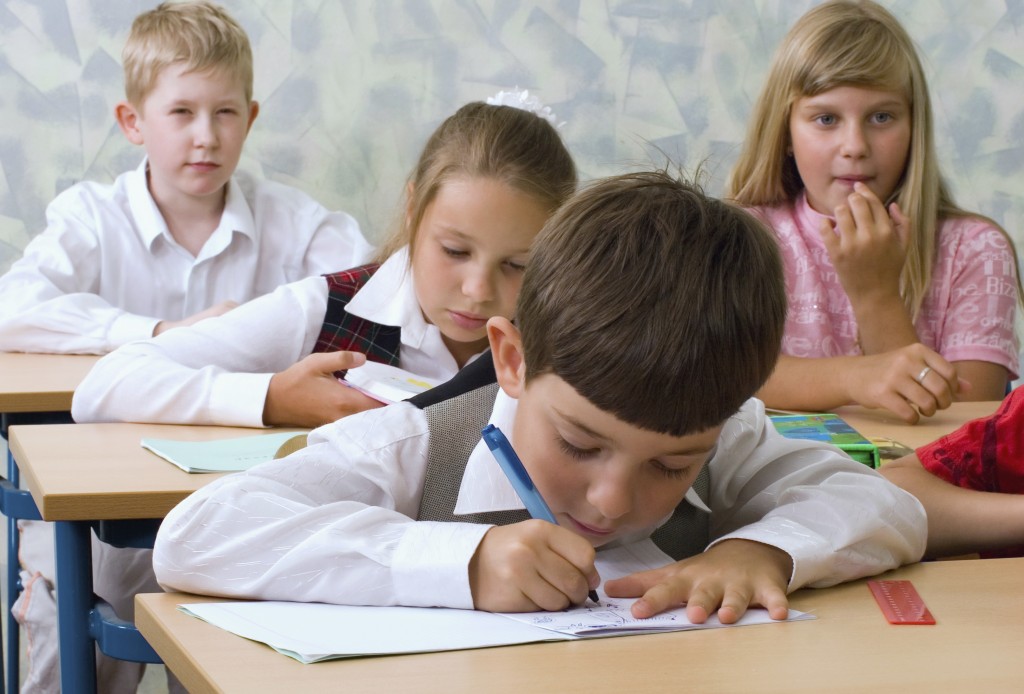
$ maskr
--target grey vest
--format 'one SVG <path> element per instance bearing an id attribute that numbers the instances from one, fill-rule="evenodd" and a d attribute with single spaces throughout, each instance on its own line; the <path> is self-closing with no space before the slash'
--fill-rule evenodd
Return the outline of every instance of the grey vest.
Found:
<path id="1" fill-rule="evenodd" d="M 495 382 L 423 408 L 428 420 L 430 435 L 425 483 L 417 519 L 422 521 L 465 522 L 505 525 L 527 520 L 531 516 L 524 510 L 497 511 L 456 516 L 454 510 L 468 458 L 481 437 L 481 433 L 493 408 L 498 388 Z M 677 560 L 701 553 L 709 542 L 709 515 L 683 500 L 666 523 L 653 532 L 652 539 L 662 550 Z M 706 504 L 710 485 L 710 473 L 705 464 L 692 487 Z"/>

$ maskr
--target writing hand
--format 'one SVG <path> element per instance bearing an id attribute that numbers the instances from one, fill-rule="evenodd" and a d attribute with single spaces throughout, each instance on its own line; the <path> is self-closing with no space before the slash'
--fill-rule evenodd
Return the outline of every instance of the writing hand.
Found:
<path id="1" fill-rule="evenodd" d="M 381 402 L 367 396 L 355 389 L 342 384 L 333 374 L 337 371 L 345 371 L 365 363 L 366 356 L 357 352 L 339 351 L 312 354 L 271 378 L 264 406 L 263 420 L 265 425 L 286 426 L 317 427 L 353 413 L 383 406 Z"/>
<path id="2" fill-rule="evenodd" d="M 154 327 L 153 334 L 154 337 L 168 330 L 176 328 L 189 326 L 204 319 L 221 315 L 237 307 L 238 303 L 231 300 L 227 300 L 218 303 L 204 310 L 182 319 L 178 321 L 161 321 Z"/>
<path id="3" fill-rule="evenodd" d="M 600 579 L 594 564 L 595 551 L 591 544 L 571 531 L 543 520 L 534 519 L 511 525 L 493 527 L 485 534 L 470 563 L 470 584 L 476 609 L 498 612 L 556 611 L 585 601 L 589 590 L 598 587 Z"/>
<path id="4" fill-rule="evenodd" d="M 647 618 L 685 603 L 687 618 L 698 625 L 717 611 L 719 619 L 724 625 L 738 621 L 750 606 L 757 605 L 764 607 L 772 619 L 785 619 L 788 615 L 788 599 L 785 591 L 792 571 L 792 559 L 786 552 L 766 544 L 740 539 L 729 539 L 698 555 L 654 570 L 640 572 L 605 583 L 604 590 L 611 597 L 640 597 L 631 609 L 635 618 Z"/>

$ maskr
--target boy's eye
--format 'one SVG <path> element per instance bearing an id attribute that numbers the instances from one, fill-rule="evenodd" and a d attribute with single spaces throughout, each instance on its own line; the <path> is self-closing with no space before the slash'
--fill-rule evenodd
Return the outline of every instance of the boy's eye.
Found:
<path id="1" fill-rule="evenodd" d="M 674 479 L 683 479 L 688 473 L 690 468 L 677 468 L 669 467 L 660 461 L 656 460 L 652 460 L 651 462 L 654 467 L 667 478 Z"/>
<path id="2" fill-rule="evenodd" d="M 560 436 L 556 438 L 556 442 L 563 453 L 574 459 L 581 460 L 593 457 L 597 453 L 598 449 L 593 448 L 589 449 L 585 449 L 575 446 Z"/>

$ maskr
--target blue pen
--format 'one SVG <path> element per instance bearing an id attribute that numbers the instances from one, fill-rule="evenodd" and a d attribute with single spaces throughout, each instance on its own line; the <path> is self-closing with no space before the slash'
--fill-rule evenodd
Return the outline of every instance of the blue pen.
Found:
<path id="1" fill-rule="evenodd" d="M 557 525 L 557 520 L 533 482 L 522 462 L 501 430 L 492 424 L 488 424 L 482 431 L 483 439 L 501 468 L 504 472 L 532 518 L 545 520 Z M 591 588 L 587 596 L 595 603 L 599 602 L 597 592 Z"/>

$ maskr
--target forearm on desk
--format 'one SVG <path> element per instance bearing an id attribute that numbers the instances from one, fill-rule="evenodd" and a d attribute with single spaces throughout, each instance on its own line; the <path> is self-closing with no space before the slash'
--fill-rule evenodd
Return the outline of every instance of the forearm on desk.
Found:
<path id="1" fill-rule="evenodd" d="M 958 487 L 928 472 L 914 455 L 882 465 L 881 472 L 889 480 L 916 496 L 925 507 L 928 519 L 928 538 L 927 555 L 931 557 L 951 556 L 1003 548 L 1016 545 L 1024 545 L 1024 496 L 980 491 Z"/>

